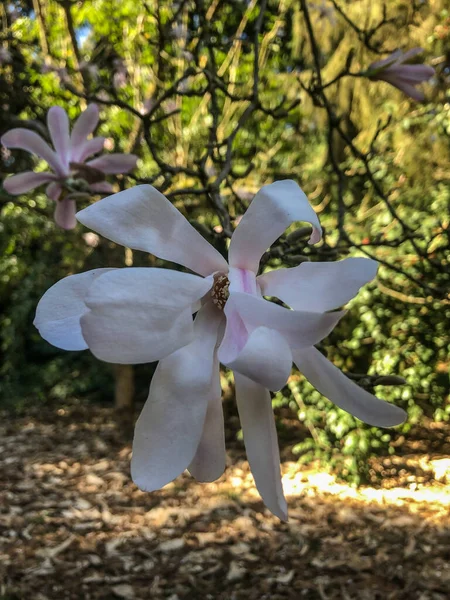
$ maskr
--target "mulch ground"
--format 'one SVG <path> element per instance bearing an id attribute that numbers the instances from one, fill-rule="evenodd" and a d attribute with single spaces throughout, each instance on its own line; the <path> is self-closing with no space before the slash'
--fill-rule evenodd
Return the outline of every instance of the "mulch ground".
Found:
<path id="1" fill-rule="evenodd" d="M 215 484 L 199 485 L 185 474 L 156 494 L 140 493 L 129 478 L 130 447 L 109 409 L 75 405 L 18 418 L 2 415 L 0 447 L 0 600 L 121 600 L 243 599 L 256 600 L 301 599 L 338 600 L 445 600 L 450 598 L 450 491 L 445 484 L 450 475 L 450 459 L 442 456 L 435 460 L 421 453 L 400 461 L 408 464 L 407 476 L 397 482 L 391 477 L 389 488 L 365 487 L 356 490 L 338 482 L 330 475 L 297 466 L 291 459 L 283 463 L 284 483 L 290 510 L 290 523 L 281 523 L 264 508 L 256 493 L 240 443 L 231 448 L 227 472 Z"/>

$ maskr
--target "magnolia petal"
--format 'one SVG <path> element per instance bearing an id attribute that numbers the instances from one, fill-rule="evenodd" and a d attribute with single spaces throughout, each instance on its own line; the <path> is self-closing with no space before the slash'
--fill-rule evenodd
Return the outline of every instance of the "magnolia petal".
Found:
<path id="1" fill-rule="evenodd" d="M 86 164 L 91 167 L 95 168 L 106 174 L 115 174 L 126 173 L 135 168 L 138 159 L 137 155 L 129 154 L 113 153 L 115 154 L 104 155 L 87 162 Z"/>
<path id="2" fill-rule="evenodd" d="M 70 145 L 69 120 L 66 112 L 62 107 L 54 106 L 49 109 L 47 116 L 47 124 L 51 139 L 56 152 L 67 169 L 69 164 L 70 154 Z"/>
<path id="3" fill-rule="evenodd" d="M 391 427 L 401 424 L 406 419 L 406 413 L 400 408 L 379 399 L 361 388 L 346 376 L 315 348 L 310 348 L 303 350 L 293 350 L 293 358 L 295 363 L 300 371 L 318 391 L 339 407 L 361 420 L 373 426 L 382 427 Z"/>
<path id="4" fill-rule="evenodd" d="M 81 161 L 80 155 L 81 149 L 84 145 L 88 136 L 95 130 L 99 120 L 99 110 L 97 104 L 90 104 L 81 114 L 75 122 L 72 131 L 70 140 L 72 149 L 72 154 L 71 159 L 73 162 L 77 162 Z"/>
<path id="5" fill-rule="evenodd" d="M 66 230 L 70 230 L 75 228 L 77 224 L 76 216 L 76 203 L 73 199 L 64 198 L 57 201 L 55 206 L 54 217 L 56 223 L 62 228 Z"/>
<path id="6" fill-rule="evenodd" d="M 252 295 L 235 292 L 229 296 L 226 306 L 228 311 L 234 310 L 239 314 L 246 329 L 250 335 L 257 328 L 263 326 L 276 330 L 285 338 L 291 348 L 306 348 L 318 343 L 330 333 L 345 313 L 345 311 L 338 311 L 331 313 L 319 313 L 303 311 L 293 311 Z M 241 342 L 243 337 L 241 332 Z"/>
<path id="7" fill-rule="evenodd" d="M 72 149 L 72 156 L 71 158 L 72 162 L 84 162 L 88 157 L 92 155 L 100 152 L 103 150 L 104 144 L 106 137 L 96 137 L 89 140 L 86 140 L 76 147 L 76 149 Z"/>
<path id="8" fill-rule="evenodd" d="M 262 255 L 272 244 L 294 221 L 305 221 L 313 225 L 313 232 L 310 238 L 309 243 L 317 243 L 321 238 L 322 230 L 317 216 L 300 187 L 293 180 L 283 180 L 265 186 L 257 193 L 233 234 L 229 249 L 229 260 L 230 266 L 257 272 L 260 259 Z"/>
<path id="9" fill-rule="evenodd" d="M 9 131 L 1 137 L 1 143 L 8 148 L 16 148 L 24 150 L 36 155 L 46 161 L 57 174 L 61 176 L 68 175 L 67 170 L 62 160 L 38 134 L 32 131 L 22 128 L 17 128 Z"/>
<path id="10" fill-rule="evenodd" d="M 148 185 L 140 185 L 116 194 L 91 205 L 78 213 L 77 218 L 82 224 L 115 242 L 131 248 L 151 253 L 162 259 L 180 264 L 199 274 L 207 276 L 217 271 L 227 272 L 228 266 L 224 258 L 193 228 L 179 211 L 156 189 Z"/>
<path id="11" fill-rule="evenodd" d="M 191 475 L 201 482 L 210 482 L 215 480 L 221 476 L 225 469 L 226 461 L 224 421 L 221 397 L 221 391 L 219 363 L 216 356 L 214 362 L 210 396 L 208 400 L 208 405 L 200 441 L 196 451 L 195 455 L 188 468 Z"/>
<path id="12" fill-rule="evenodd" d="M 218 353 L 220 362 L 235 372 L 239 373 L 273 391 L 277 391 L 285 385 L 290 374 L 292 366 L 292 354 L 288 343 L 282 335 L 273 329 L 266 327 L 257 327 L 248 338 L 245 345 L 237 355 L 235 351 L 236 346 L 227 334 L 228 322 L 226 332 Z"/>
<path id="13" fill-rule="evenodd" d="M 270 395 L 267 389 L 239 374 L 235 373 L 236 398 L 240 420 L 242 426 L 247 456 L 256 486 L 265 504 L 269 510 L 283 521 L 287 521 L 287 504 L 283 492 L 280 469 L 280 460 L 277 436 Z"/>
<path id="14" fill-rule="evenodd" d="M 167 484 L 180 474 L 191 464 L 198 449 L 209 401 L 217 392 L 217 384 L 214 352 L 217 341 L 218 329 L 223 315 L 209 303 L 201 308 L 197 315 L 194 326 L 194 338 L 192 342 L 160 361 L 153 376 L 147 401 L 136 424 L 131 465 L 132 479 L 139 488 L 145 491 L 153 491 Z"/>
<path id="15" fill-rule="evenodd" d="M 18 195 L 29 191 L 43 184 L 55 179 L 55 175 L 48 173 L 36 173 L 32 171 L 27 171 L 7 178 L 3 183 L 3 187 L 9 194 Z"/>
<path id="16" fill-rule="evenodd" d="M 408 82 L 414 85 L 426 81 L 435 75 L 435 71 L 431 66 L 419 64 L 420 65 L 401 65 L 389 68 L 387 72 L 387 76 L 392 79 L 400 79 Z"/>
<path id="17" fill-rule="evenodd" d="M 364 258 L 348 258 L 337 262 L 305 262 L 294 268 L 281 269 L 273 270 L 258 277 L 257 281 L 263 295 L 277 297 L 295 310 L 301 310 L 313 312 L 323 312 L 335 309 L 345 304 L 358 293 L 359 289 L 375 277 L 378 266 L 376 261 Z"/>
<path id="18" fill-rule="evenodd" d="M 416 56 L 422 54 L 424 51 L 424 49 L 420 47 L 415 47 L 406 51 L 398 62 L 400 63 L 404 63 L 410 60 Z M 401 57 L 402 52 L 399 50 L 395 51 L 398 52 Z"/>
<path id="19" fill-rule="evenodd" d="M 46 193 L 49 198 L 54 201 L 58 201 L 62 191 L 62 187 L 59 183 L 55 182 L 51 182 L 46 188 Z"/>
<path id="20" fill-rule="evenodd" d="M 121 364 L 136 364 L 157 361 L 191 342 L 194 333 L 191 307 L 194 302 L 206 294 L 212 285 L 212 278 L 203 278 L 193 275 L 167 269 L 134 267 L 112 271 L 96 281 L 90 288 L 85 300 L 90 311 L 84 315 L 81 321 L 83 336 L 93 354 L 101 360 Z"/>
<path id="21" fill-rule="evenodd" d="M 88 348 L 81 331 L 80 322 L 81 316 L 88 311 L 84 301 L 87 292 L 94 280 L 112 269 L 102 268 L 75 275 L 69 276 L 59 281 L 48 290 L 40 300 L 36 310 L 34 324 L 43 338 L 56 347 L 66 350 L 83 350 Z"/>
<path id="22" fill-rule="evenodd" d="M 90 184 L 90 190 L 94 192 L 101 193 L 109 193 L 113 192 L 113 185 L 107 182 L 97 182 L 99 183 Z"/>

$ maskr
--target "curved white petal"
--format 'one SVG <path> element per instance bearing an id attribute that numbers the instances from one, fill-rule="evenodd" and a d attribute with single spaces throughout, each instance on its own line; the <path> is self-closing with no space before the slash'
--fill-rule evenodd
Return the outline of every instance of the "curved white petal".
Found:
<path id="1" fill-rule="evenodd" d="M 152 362 L 167 356 L 192 341 L 194 333 L 191 305 L 206 294 L 212 285 L 212 278 L 202 278 L 197 276 L 168 269 L 131 267 L 112 271 L 96 281 L 90 288 L 85 300 L 90 311 L 81 318 L 83 336 L 93 354 L 103 361 L 121 364 L 135 364 Z"/>
<path id="2" fill-rule="evenodd" d="M 27 171 L 7 178 L 3 183 L 4 190 L 13 195 L 18 195 L 29 191 L 43 184 L 55 179 L 55 175 L 51 173 L 36 173 L 32 171 Z"/>
<path id="3" fill-rule="evenodd" d="M 110 154 L 99 157 L 85 163 L 89 166 L 97 169 L 106 174 L 114 174 L 127 173 L 136 167 L 138 156 L 131 154 L 114 153 L 116 154 Z"/>
<path id="4" fill-rule="evenodd" d="M 91 284 L 100 276 L 112 270 L 107 268 L 93 270 L 83 273 L 69 276 L 59 281 L 46 292 L 38 303 L 34 324 L 43 338 L 54 346 L 66 350 L 83 350 L 88 348 L 81 331 L 80 318 L 88 309 L 85 304 L 84 299 Z"/>
<path id="5" fill-rule="evenodd" d="M 36 155 L 46 161 L 59 176 L 67 176 L 67 170 L 62 160 L 38 134 L 32 131 L 22 128 L 15 128 L 4 134 L 1 138 L 1 143 L 8 148 L 16 148 L 24 150 Z"/>
<path id="6" fill-rule="evenodd" d="M 211 388 L 206 415 L 203 427 L 201 438 L 194 457 L 188 468 L 191 475 L 201 482 L 210 482 L 215 480 L 221 476 L 225 469 L 226 461 L 224 421 L 221 397 L 221 392 L 219 362 L 216 355 L 214 362 Z"/>
<path id="7" fill-rule="evenodd" d="M 340 408 L 348 412 L 359 419 L 371 425 L 379 427 L 391 427 L 401 424 L 406 419 L 406 413 L 401 408 L 383 401 L 364 390 L 347 377 L 315 348 L 309 348 L 301 351 L 297 350 L 293 351 L 293 359 L 299 370 L 321 394 L 325 396 Z"/>
<path id="8" fill-rule="evenodd" d="M 270 394 L 266 389 L 242 375 L 235 373 L 236 398 L 240 420 L 242 426 L 247 456 L 256 486 L 265 504 L 269 510 L 283 521 L 287 521 L 287 504 L 283 492 L 280 469 L 280 460 L 277 436 Z"/>
<path id="9" fill-rule="evenodd" d="M 313 232 L 310 239 L 310 243 L 317 243 L 321 238 L 322 230 L 317 216 L 300 187 L 293 180 L 283 180 L 265 186 L 257 193 L 233 234 L 230 244 L 229 253 L 229 260 L 230 266 L 257 272 L 260 259 L 262 255 L 272 244 L 294 221 L 305 221 L 313 225 Z"/>
<path id="10" fill-rule="evenodd" d="M 95 130 L 99 119 L 99 111 L 98 106 L 94 104 L 90 104 L 81 114 L 75 122 L 72 131 L 70 140 L 72 149 L 72 153 L 71 160 L 75 162 L 81 161 L 80 154 L 83 147 L 89 134 Z"/>
<path id="11" fill-rule="evenodd" d="M 75 149 L 72 149 L 72 153 L 71 162 L 78 162 L 82 163 L 90 156 L 97 153 L 101 152 L 103 150 L 104 144 L 106 137 L 96 137 L 80 143 Z"/>
<path id="12" fill-rule="evenodd" d="M 259 327 L 264 326 L 278 331 L 287 341 L 291 348 L 306 348 L 318 343 L 330 333 L 345 313 L 345 311 L 338 311 L 330 313 L 318 313 L 303 311 L 293 311 L 252 295 L 236 292 L 231 294 L 225 306 L 226 314 L 236 311 L 239 315 L 246 330 L 249 334 Z M 243 334 L 241 330 L 235 337 L 239 340 L 242 347 Z"/>
<path id="13" fill-rule="evenodd" d="M 213 395 L 217 393 L 217 383 L 216 376 L 213 372 L 215 363 L 214 352 L 217 341 L 218 329 L 223 315 L 209 303 L 201 308 L 196 318 L 194 328 L 195 336 L 193 342 L 160 361 L 152 379 L 149 396 L 135 427 L 131 468 L 132 479 L 139 488 L 145 491 L 152 491 L 158 489 L 171 481 L 186 469 L 193 459 L 198 449 L 209 401 Z"/>
<path id="14" fill-rule="evenodd" d="M 69 120 L 66 112 L 62 107 L 54 106 L 49 109 L 47 116 L 47 124 L 51 139 L 56 152 L 67 169 L 69 164 L 70 154 L 70 145 Z"/>
<path id="15" fill-rule="evenodd" d="M 77 214 L 77 218 L 82 224 L 115 242 L 131 248 L 151 253 L 162 259 L 180 264 L 203 276 L 207 276 L 217 271 L 228 272 L 228 265 L 224 258 L 193 228 L 179 211 L 156 189 L 148 185 L 140 185 L 113 195 L 89 206 Z"/>
<path id="16" fill-rule="evenodd" d="M 345 304 L 358 293 L 360 288 L 375 277 L 378 265 L 376 261 L 364 258 L 349 258 L 336 262 L 305 262 L 294 268 L 281 269 L 273 270 L 258 277 L 257 281 L 263 295 L 277 297 L 294 309 L 315 312 L 323 312 L 335 309 Z"/>
<path id="17" fill-rule="evenodd" d="M 73 199 L 63 198 L 61 200 L 57 200 L 55 207 L 54 214 L 54 218 L 56 223 L 62 228 L 66 230 L 70 230 L 75 228 L 77 224 L 77 221 L 75 216 L 76 212 L 76 203 Z"/>
<path id="18" fill-rule="evenodd" d="M 236 345 L 231 338 L 233 334 L 227 334 L 227 329 L 234 329 L 227 327 L 218 355 L 220 362 L 234 371 L 249 378 L 272 391 L 276 391 L 284 387 L 290 374 L 292 366 L 292 355 L 289 345 L 284 336 L 273 329 L 266 327 L 257 327 L 249 336 L 242 350 L 236 353 Z"/>

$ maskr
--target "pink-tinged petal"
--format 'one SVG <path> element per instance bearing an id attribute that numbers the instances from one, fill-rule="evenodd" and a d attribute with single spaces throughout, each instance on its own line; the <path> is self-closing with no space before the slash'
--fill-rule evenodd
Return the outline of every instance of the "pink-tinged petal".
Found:
<path id="1" fill-rule="evenodd" d="M 54 201 L 58 201 L 60 197 L 62 191 L 62 187 L 59 183 L 55 182 L 51 182 L 46 188 L 46 193 L 49 198 Z"/>
<path id="2" fill-rule="evenodd" d="M 210 482 L 215 480 L 221 476 L 225 469 L 226 461 L 224 422 L 221 393 L 219 362 L 215 356 L 211 387 L 211 391 L 201 437 L 195 455 L 188 468 L 191 475 L 201 482 Z"/>
<path id="3" fill-rule="evenodd" d="M 420 47 L 415 47 L 405 52 L 401 58 L 401 60 L 397 61 L 400 63 L 404 63 L 421 54 L 424 52 L 424 49 Z M 400 52 L 401 55 L 401 51 L 397 51 Z"/>
<path id="4" fill-rule="evenodd" d="M 75 156 L 78 152 L 80 147 L 84 145 L 86 139 L 95 129 L 99 120 L 99 111 L 98 106 L 94 104 L 91 104 L 83 111 L 74 124 L 72 131 L 70 140 L 73 154 L 72 155 L 71 160 L 75 162 L 81 160 L 79 156 L 76 159 Z"/>
<path id="5" fill-rule="evenodd" d="M 378 265 L 376 261 L 364 258 L 348 258 L 341 261 L 333 262 L 306 262 L 292 268 L 273 270 L 258 277 L 257 281 L 263 295 L 278 298 L 295 310 L 315 312 L 321 313 L 335 309 L 345 304 L 358 293 L 359 289 L 375 277 Z"/>
<path id="6" fill-rule="evenodd" d="M 90 184 L 90 189 L 92 192 L 103 193 L 110 193 L 114 191 L 113 185 L 107 182 L 97 182 L 99 183 Z"/>
<path id="7" fill-rule="evenodd" d="M 207 276 L 217 271 L 228 272 L 228 265 L 224 258 L 192 227 L 181 213 L 156 189 L 148 185 L 140 185 L 96 202 L 78 213 L 77 217 L 80 222 L 90 229 L 119 244 L 153 254 L 162 259 L 180 264 L 203 276 Z"/>
<path id="8" fill-rule="evenodd" d="M 273 391 L 278 391 L 286 384 L 292 368 L 292 354 L 288 343 L 282 335 L 273 329 L 266 327 L 258 327 L 249 336 L 242 350 L 236 353 L 234 341 L 227 333 L 229 320 L 227 316 L 227 327 L 224 338 L 220 346 L 218 354 L 220 362 L 235 372 L 239 373 Z"/>
<path id="9" fill-rule="evenodd" d="M 381 78 L 385 79 L 387 76 L 391 82 L 396 79 L 400 79 L 413 84 L 418 84 L 428 80 L 436 74 L 433 68 L 427 65 L 418 65 L 402 65 L 393 67 L 387 70 L 385 74 L 383 74 Z"/>
<path id="10" fill-rule="evenodd" d="M 257 272 L 260 259 L 262 255 L 283 233 L 291 224 L 297 221 L 304 221 L 309 223 L 314 227 L 309 243 L 317 243 L 321 238 L 321 227 L 317 216 L 302 190 L 294 181 L 286 180 L 276 182 L 265 186 L 257 193 L 233 234 L 229 249 L 229 266 Z"/>
<path id="11" fill-rule="evenodd" d="M 315 345 L 330 333 L 345 313 L 345 311 L 338 311 L 331 313 L 320 313 L 290 310 L 263 299 L 248 294 L 238 293 L 232 293 L 228 299 L 225 309 L 227 315 L 232 311 L 236 311 L 240 316 L 247 331 L 250 335 L 257 327 L 268 327 L 277 331 L 287 340 L 291 349 L 298 348 L 305 348 Z"/>
<path id="12" fill-rule="evenodd" d="M 145 491 L 153 491 L 169 483 L 191 464 L 198 449 L 209 402 L 212 396 L 217 393 L 217 379 L 214 352 L 217 341 L 218 329 L 223 315 L 209 303 L 202 307 L 197 315 L 194 326 L 194 338 L 192 342 L 160 361 L 153 376 L 147 401 L 136 424 L 131 465 L 131 474 L 133 480 L 139 488 Z"/>
<path id="13" fill-rule="evenodd" d="M 7 178 L 3 183 L 3 187 L 9 194 L 18 195 L 29 191 L 43 184 L 55 179 L 55 175 L 48 173 L 36 173 L 32 171 L 28 171 Z"/>
<path id="14" fill-rule="evenodd" d="M 236 398 L 240 420 L 242 426 L 247 456 L 256 486 L 265 504 L 271 512 L 283 521 L 287 521 L 287 504 L 283 492 L 280 469 L 280 460 L 277 436 L 270 394 L 266 389 L 242 375 L 235 373 Z"/>
<path id="15" fill-rule="evenodd" d="M 8 148 L 16 148 L 24 150 L 36 155 L 46 161 L 49 165 L 58 175 L 63 176 L 67 175 L 67 170 L 63 162 L 60 158 L 38 134 L 32 131 L 22 128 L 17 128 L 9 131 L 1 137 L 1 143 Z"/>
<path id="16" fill-rule="evenodd" d="M 69 121 L 66 111 L 62 107 L 54 106 L 48 111 L 47 118 L 47 125 L 53 145 L 57 154 L 67 169 L 69 164 L 70 154 L 70 144 Z"/>
<path id="17" fill-rule="evenodd" d="M 348 412 L 359 419 L 373 426 L 382 427 L 391 427 L 401 424 L 406 419 L 406 413 L 400 408 L 379 399 L 361 388 L 347 377 L 315 348 L 293 351 L 293 359 L 299 370 L 317 390 L 340 408 Z"/>
<path id="18" fill-rule="evenodd" d="M 138 158 L 136 155 L 130 154 L 125 154 L 115 153 L 98 157 L 86 163 L 89 166 L 93 167 L 106 174 L 116 174 L 127 173 L 135 168 Z"/>
<path id="19" fill-rule="evenodd" d="M 206 294 L 212 285 L 212 278 L 202 278 L 197 276 L 168 269 L 145 268 L 120 269 L 107 274 L 92 285 L 85 300 L 90 310 L 81 320 L 83 336 L 93 354 L 101 360 L 121 364 L 135 364 L 153 362 L 169 355 L 192 341 L 194 333 L 191 307 L 194 302 Z"/>
<path id="20" fill-rule="evenodd" d="M 71 158 L 71 162 L 84 162 L 88 157 L 92 155 L 100 152 L 103 150 L 104 144 L 106 138 L 102 137 L 96 137 L 89 140 L 86 140 L 74 148 L 72 148 Z"/>
<path id="21" fill-rule="evenodd" d="M 412 84 L 394 77 L 391 77 L 386 74 L 378 79 L 383 80 L 401 91 L 406 95 L 419 102 L 422 102 L 425 98 L 424 93 L 419 90 Z"/>
<path id="22" fill-rule="evenodd" d="M 388 67 L 389 66 L 398 63 L 402 55 L 402 50 L 396 50 L 384 59 L 374 62 L 369 65 L 368 70 L 376 70 Z"/>
<path id="23" fill-rule="evenodd" d="M 83 273 L 69 276 L 59 281 L 48 290 L 41 299 L 37 307 L 34 324 L 42 337 L 52 345 L 65 350 L 83 350 L 88 348 L 81 331 L 80 320 L 81 316 L 88 311 L 84 299 L 89 288 L 95 279 L 112 269 L 103 268 L 93 270 Z"/>
<path id="24" fill-rule="evenodd" d="M 73 199 L 64 198 L 57 201 L 55 206 L 54 217 L 56 223 L 62 228 L 66 230 L 70 230 L 75 228 L 77 224 L 76 216 L 76 203 Z"/>

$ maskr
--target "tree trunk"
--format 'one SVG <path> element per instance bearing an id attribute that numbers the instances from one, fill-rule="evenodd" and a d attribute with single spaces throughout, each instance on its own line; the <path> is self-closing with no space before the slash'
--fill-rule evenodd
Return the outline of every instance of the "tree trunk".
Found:
<path id="1" fill-rule="evenodd" d="M 114 365 L 115 383 L 115 408 L 118 419 L 128 434 L 132 427 L 134 414 L 134 393 L 135 389 L 134 384 L 134 373 L 132 365 Z"/>

